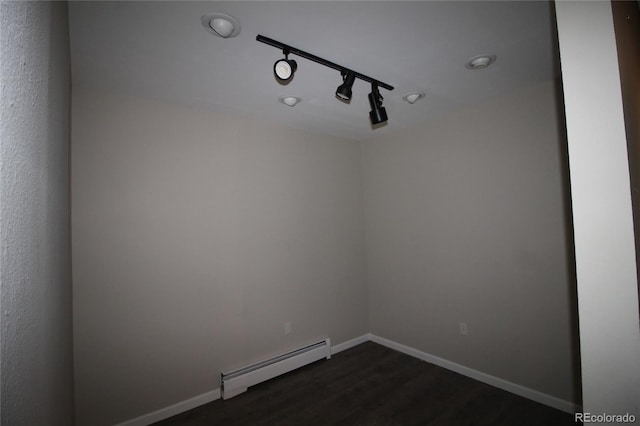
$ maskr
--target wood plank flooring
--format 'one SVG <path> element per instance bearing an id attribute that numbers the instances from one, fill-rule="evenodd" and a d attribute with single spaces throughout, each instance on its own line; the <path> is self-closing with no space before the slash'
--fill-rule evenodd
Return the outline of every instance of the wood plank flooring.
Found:
<path id="1" fill-rule="evenodd" d="M 329 360 L 320 361 L 251 388 L 246 393 L 226 401 L 218 400 L 160 422 L 155 425 L 164 426 L 182 425 L 191 426 L 217 425 L 234 426 L 266 425 L 301 426 L 317 425 L 328 426 L 362 426 L 449 425 L 534 426 L 575 425 L 572 415 L 548 407 L 371 342 L 367 342 L 335 355 Z"/>

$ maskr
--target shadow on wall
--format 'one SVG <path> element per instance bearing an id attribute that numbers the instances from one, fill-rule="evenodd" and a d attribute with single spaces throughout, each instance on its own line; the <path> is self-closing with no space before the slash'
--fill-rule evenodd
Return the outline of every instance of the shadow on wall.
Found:
<path id="1" fill-rule="evenodd" d="M 575 245 L 573 231 L 570 178 L 566 125 L 564 110 L 564 103 L 561 80 L 555 80 L 556 103 L 560 106 L 557 110 L 558 118 L 558 134 L 560 157 L 560 166 L 564 191 L 563 204 L 565 237 L 567 250 L 567 262 L 569 302 L 571 337 L 571 348 L 574 383 L 573 390 L 574 401 L 579 405 L 582 400 L 581 377 L 581 364 L 578 307 L 577 300 L 577 278 L 575 260 Z"/>
<path id="2" fill-rule="evenodd" d="M 581 404 L 582 398 L 581 375 L 581 364 L 579 322 L 577 296 L 577 277 L 575 261 L 575 244 L 573 230 L 573 217 L 572 212 L 568 144 L 564 101 L 557 29 L 555 22 L 555 3 L 549 2 L 551 13 L 554 24 L 550 26 L 553 45 L 551 49 L 554 53 L 554 72 L 556 76 L 554 83 L 554 91 L 556 96 L 558 132 L 558 144 L 561 175 L 563 190 L 563 210 L 565 239 L 566 243 L 567 280 L 569 284 L 567 288 L 569 305 L 571 337 L 572 375 L 574 381 L 572 385 L 573 399 L 577 405 Z"/>

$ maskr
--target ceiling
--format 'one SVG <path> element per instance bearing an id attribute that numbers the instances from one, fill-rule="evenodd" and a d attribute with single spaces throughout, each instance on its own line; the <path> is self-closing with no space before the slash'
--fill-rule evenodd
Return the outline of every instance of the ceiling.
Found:
<path id="1" fill-rule="evenodd" d="M 72 80 L 74 89 L 102 90 L 150 98 L 262 119 L 300 129 L 356 140 L 364 140 L 527 86 L 551 79 L 558 75 L 558 58 L 552 5 L 547 2 L 502 2 L 296 1 L 171 2 L 161 1 L 135 2 L 91 2 L 69 3 Z M 342 80 L 339 72 L 302 58 L 290 56 L 298 61 L 298 70 L 289 85 L 278 84 L 273 74 L 273 63 L 284 56 L 280 50 L 256 41 L 259 33 L 395 86 L 393 91 L 381 90 L 389 118 L 386 126 L 372 130 L 368 117 L 370 84 L 356 79 L 351 104 L 346 104 L 336 99 L 335 90 Z M 234 38 L 224 39 L 213 35 L 201 25 L 201 16 L 219 12 L 234 16 L 241 23 L 241 32 Z M 496 54 L 498 61 L 486 70 L 469 70 L 464 66 L 468 59 L 479 54 Z M 410 92 L 424 92 L 427 96 L 412 106 L 401 99 Z M 277 101 L 282 96 L 298 96 L 302 102 L 292 108 Z"/>

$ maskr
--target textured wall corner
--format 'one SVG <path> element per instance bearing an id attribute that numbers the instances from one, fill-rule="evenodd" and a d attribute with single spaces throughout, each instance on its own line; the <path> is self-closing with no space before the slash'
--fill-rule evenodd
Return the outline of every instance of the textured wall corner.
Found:
<path id="1" fill-rule="evenodd" d="M 1 424 L 73 425 L 73 394 L 69 201 L 69 120 L 70 84 L 67 6 L 64 2 L 4 2 L 0 2 L 1 78 L 0 221 L 2 266 L 0 270 L 1 288 Z"/>

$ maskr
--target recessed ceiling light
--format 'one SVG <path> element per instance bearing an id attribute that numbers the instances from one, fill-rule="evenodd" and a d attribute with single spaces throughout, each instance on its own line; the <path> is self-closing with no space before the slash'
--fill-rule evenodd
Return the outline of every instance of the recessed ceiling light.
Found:
<path id="1" fill-rule="evenodd" d="M 214 13 L 216 14 L 205 15 L 201 17 L 202 24 L 206 30 L 215 35 L 224 38 L 229 38 L 234 37 L 240 33 L 240 24 L 237 19 L 229 15 L 222 13 Z"/>
<path id="2" fill-rule="evenodd" d="M 294 97 L 288 96 L 287 97 L 283 97 L 279 98 L 279 101 L 284 104 L 290 107 L 292 107 L 294 106 L 302 100 L 298 97 Z"/>
<path id="3" fill-rule="evenodd" d="M 413 104 L 419 100 L 425 97 L 425 94 L 421 92 L 415 92 L 417 93 L 412 93 L 408 94 L 402 98 L 402 99 L 411 104 Z"/>
<path id="4" fill-rule="evenodd" d="M 487 68 L 496 61 L 497 57 L 496 55 L 481 55 L 470 58 L 465 65 L 466 68 L 474 70 Z"/>

